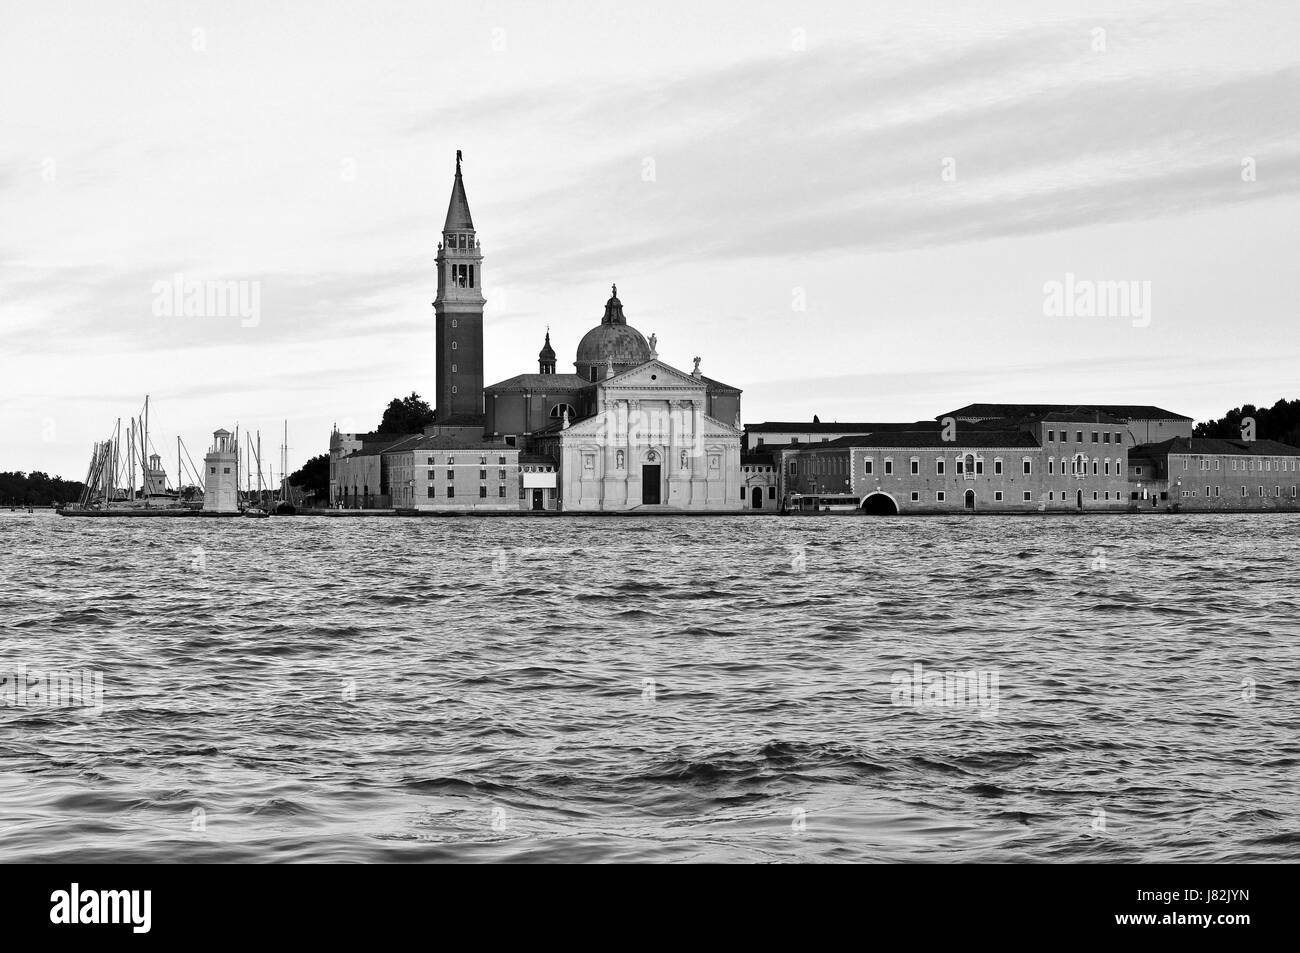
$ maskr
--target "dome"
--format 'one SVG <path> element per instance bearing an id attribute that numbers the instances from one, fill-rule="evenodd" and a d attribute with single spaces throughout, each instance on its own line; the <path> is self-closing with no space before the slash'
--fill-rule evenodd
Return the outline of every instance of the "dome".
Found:
<path id="1" fill-rule="evenodd" d="M 607 365 L 612 362 L 616 372 L 631 367 L 638 366 L 650 360 L 650 346 L 641 333 L 626 323 L 621 302 L 616 295 L 616 285 L 606 305 L 605 315 L 600 324 L 586 333 L 578 345 L 575 364 L 579 375 L 588 380 L 603 379 Z"/>

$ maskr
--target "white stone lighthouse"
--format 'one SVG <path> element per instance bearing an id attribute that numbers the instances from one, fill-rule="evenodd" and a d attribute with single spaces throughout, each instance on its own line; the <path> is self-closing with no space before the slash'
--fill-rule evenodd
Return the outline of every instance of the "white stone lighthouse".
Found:
<path id="1" fill-rule="evenodd" d="M 212 447 L 205 457 L 206 466 L 203 511 L 216 512 L 238 512 L 238 480 L 237 447 L 231 433 L 223 428 L 215 432 Z"/>

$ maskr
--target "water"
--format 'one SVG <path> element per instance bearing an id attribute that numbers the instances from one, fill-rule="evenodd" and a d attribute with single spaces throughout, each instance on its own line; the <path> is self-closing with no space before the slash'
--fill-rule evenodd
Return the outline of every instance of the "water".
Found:
<path id="1" fill-rule="evenodd" d="M 657 861 L 1274 861 L 1300 858 L 1300 672 L 1300 520 L 1284 516 L 961 518 L 710 518 L 87 520 L 7 513 L 0 516 L 0 662 L 34 669 L 99 669 L 104 709 L 0 707 L 0 859 L 7 861 Z M 896 704 L 893 676 L 921 663 L 925 671 L 997 674 L 996 692 L 957 706 Z"/>

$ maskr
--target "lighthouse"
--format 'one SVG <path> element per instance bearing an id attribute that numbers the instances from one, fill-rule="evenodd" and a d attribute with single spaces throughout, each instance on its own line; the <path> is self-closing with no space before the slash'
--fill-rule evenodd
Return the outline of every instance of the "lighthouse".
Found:
<path id="1" fill-rule="evenodd" d="M 215 432 L 212 447 L 205 457 L 205 484 L 202 511 L 207 512 L 230 513 L 238 512 L 238 478 L 237 447 L 231 433 L 223 428 Z"/>

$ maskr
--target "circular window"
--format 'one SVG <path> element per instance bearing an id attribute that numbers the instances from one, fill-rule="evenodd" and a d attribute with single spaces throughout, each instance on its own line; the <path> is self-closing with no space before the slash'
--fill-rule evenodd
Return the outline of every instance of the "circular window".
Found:
<path id="1" fill-rule="evenodd" d="M 651 380 L 657 380 L 657 374 L 652 374 L 651 376 Z"/>

